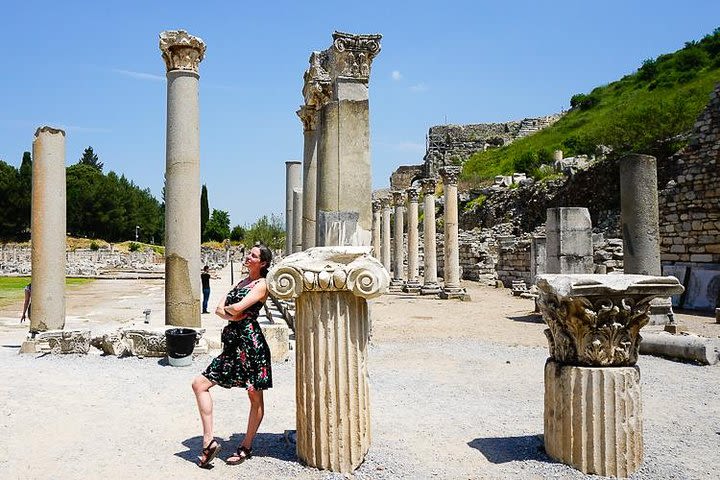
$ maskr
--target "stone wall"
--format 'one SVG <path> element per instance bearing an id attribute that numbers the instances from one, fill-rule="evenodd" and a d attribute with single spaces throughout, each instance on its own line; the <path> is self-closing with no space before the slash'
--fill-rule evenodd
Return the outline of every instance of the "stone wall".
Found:
<path id="1" fill-rule="evenodd" d="M 400 166 L 390 175 L 390 190 L 404 190 L 410 187 L 415 179 L 426 177 L 425 170 L 423 165 L 413 165 L 409 166 Z"/>

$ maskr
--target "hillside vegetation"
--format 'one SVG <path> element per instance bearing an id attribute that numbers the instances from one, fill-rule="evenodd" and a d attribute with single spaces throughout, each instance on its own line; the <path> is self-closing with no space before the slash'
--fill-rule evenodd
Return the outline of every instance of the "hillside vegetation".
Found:
<path id="1" fill-rule="evenodd" d="M 610 84 L 598 87 L 586 94 L 576 94 L 570 99 L 571 110 L 555 124 L 533 135 L 518 140 L 507 146 L 474 154 L 464 163 L 462 178 L 465 185 L 481 184 L 497 175 L 515 172 L 527 172 L 536 177 L 544 176 L 538 168 L 541 164 L 551 164 L 553 150 L 562 150 L 565 157 L 583 154 L 593 155 L 599 145 L 609 146 L 616 155 L 633 152 L 654 155 L 661 162 L 686 144 L 686 137 L 720 79 L 720 27 L 701 40 L 689 42 L 677 52 L 646 60 L 636 72 Z"/>

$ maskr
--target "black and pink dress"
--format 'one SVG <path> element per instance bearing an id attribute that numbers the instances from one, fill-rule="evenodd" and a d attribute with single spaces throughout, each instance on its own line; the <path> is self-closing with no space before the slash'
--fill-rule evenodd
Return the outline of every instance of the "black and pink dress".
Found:
<path id="1" fill-rule="evenodd" d="M 271 357 L 269 348 L 257 320 L 260 311 L 263 306 L 263 302 L 257 302 L 244 311 L 244 317 L 238 321 L 229 321 L 222 331 L 221 338 L 223 349 L 222 353 L 212 361 L 202 374 L 210 380 L 225 388 L 240 387 L 245 388 L 250 391 L 268 389 L 272 387 Z M 237 303 L 245 297 L 259 280 L 251 281 L 247 278 L 236 285 L 227 295 L 225 305 Z"/>

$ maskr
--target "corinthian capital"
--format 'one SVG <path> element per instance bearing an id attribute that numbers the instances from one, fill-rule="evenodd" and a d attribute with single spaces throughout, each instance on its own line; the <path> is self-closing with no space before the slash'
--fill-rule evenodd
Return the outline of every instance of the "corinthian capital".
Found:
<path id="1" fill-rule="evenodd" d="M 372 204 L 372 210 L 374 213 L 377 212 L 381 212 L 382 208 L 382 201 L 378 199 L 379 200 L 373 200 L 371 206 Z"/>
<path id="2" fill-rule="evenodd" d="M 416 188 L 412 187 L 407 189 L 406 190 L 407 198 L 409 202 L 413 202 L 417 203 L 419 199 L 419 190 Z"/>
<path id="3" fill-rule="evenodd" d="M 457 185 L 461 169 L 461 167 L 457 166 L 445 166 L 440 168 L 439 172 L 442 177 L 444 185 L 453 184 Z"/>
<path id="4" fill-rule="evenodd" d="M 326 69 L 333 78 L 342 77 L 349 77 L 367 81 L 369 79 L 372 60 L 378 55 L 381 49 L 380 41 L 382 34 L 358 35 L 335 31 L 333 35 L 333 45 L 330 49 L 326 50 L 328 57 Z"/>
<path id="5" fill-rule="evenodd" d="M 397 207 L 400 206 L 404 206 L 405 192 L 397 190 L 395 191 L 391 191 L 393 205 Z"/>
<path id="6" fill-rule="evenodd" d="M 306 292 L 350 291 L 356 296 L 368 299 L 376 297 L 386 292 L 390 281 L 389 275 L 380 262 L 371 256 L 369 247 L 316 247 L 288 256 L 268 272 L 267 281 L 270 292 L 277 297 L 285 299 L 295 298 Z"/>
<path id="7" fill-rule="evenodd" d="M 437 181 L 433 178 L 421 178 L 421 184 L 422 192 L 426 195 L 430 194 L 431 195 L 435 194 L 436 187 Z"/>
<path id="8" fill-rule="evenodd" d="M 314 51 L 310 55 L 308 68 L 303 75 L 304 83 L 302 92 L 306 105 L 319 109 L 325 104 L 329 102 L 332 92 L 332 80 L 330 75 L 325 68 L 325 64 L 327 64 L 327 53 Z"/>
<path id="9" fill-rule="evenodd" d="M 640 275 L 582 275 L 578 274 L 556 275 L 545 274 L 538 276 L 537 285 L 540 291 L 539 305 L 548 328 L 545 333 L 549 343 L 550 355 L 554 360 L 567 365 L 599 367 L 636 365 L 641 338 L 638 331 L 649 322 L 649 308 L 651 299 L 682 293 L 684 289 L 675 277 L 660 277 Z"/>
<path id="10" fill-rule="evenodd" d="M 303 124 L 304 131 L 315 131 L 317 127 L 317 122 L 319 118 L 319 111 L 312 107 L 305 105 L 300 107 L 296 112 Z"/>
<path id="11" fill-rule="evenodd" d="M 198 37 L 193 36 L 182 30 L 161 31 L 159 45 L 168 72 L 174 70 L 182 70 L 191 71 L 198 73 L 199 67 L 199 63 L 203 60 L 206 48 L 205 43 Z"/>

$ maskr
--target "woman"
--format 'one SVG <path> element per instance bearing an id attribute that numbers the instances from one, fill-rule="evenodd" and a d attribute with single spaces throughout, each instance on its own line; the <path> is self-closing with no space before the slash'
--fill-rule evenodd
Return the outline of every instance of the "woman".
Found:
<path id="1" fill-rule="evenodd" d="M 215 385 L 219 385 L 224 388 L 241 387 L 246 388 L 250 402 L 250 408 L 246 435 L 233 456 L 227 459 L 227 464 L 239 464 L 251 456 L 253 439 L 263 418 L 264 411 L 263 390 L 272 387 L 271 361 L 269 348 L 257 322 L 257 317 L 268 295 L 267 285 L 265 280 L 272 256 L 271 251 L 264 245 L 252 247 L 245 259 L 244 265 L 248 270 L 248 276 L 239 282 L 218 305 L 215 313 L 222 318 L 228 320 L 228 325 L 224 327 L 221 337 L 223 348 L 222 353 L 214 359 L 202 374 L 194 379 L 192 386 L 197 402 L 203 429 L 203 450 L 198 463 L 199 467 L 206 468 L 222 448 L 213 436 L 212 398 L 209 389 Z"/>

